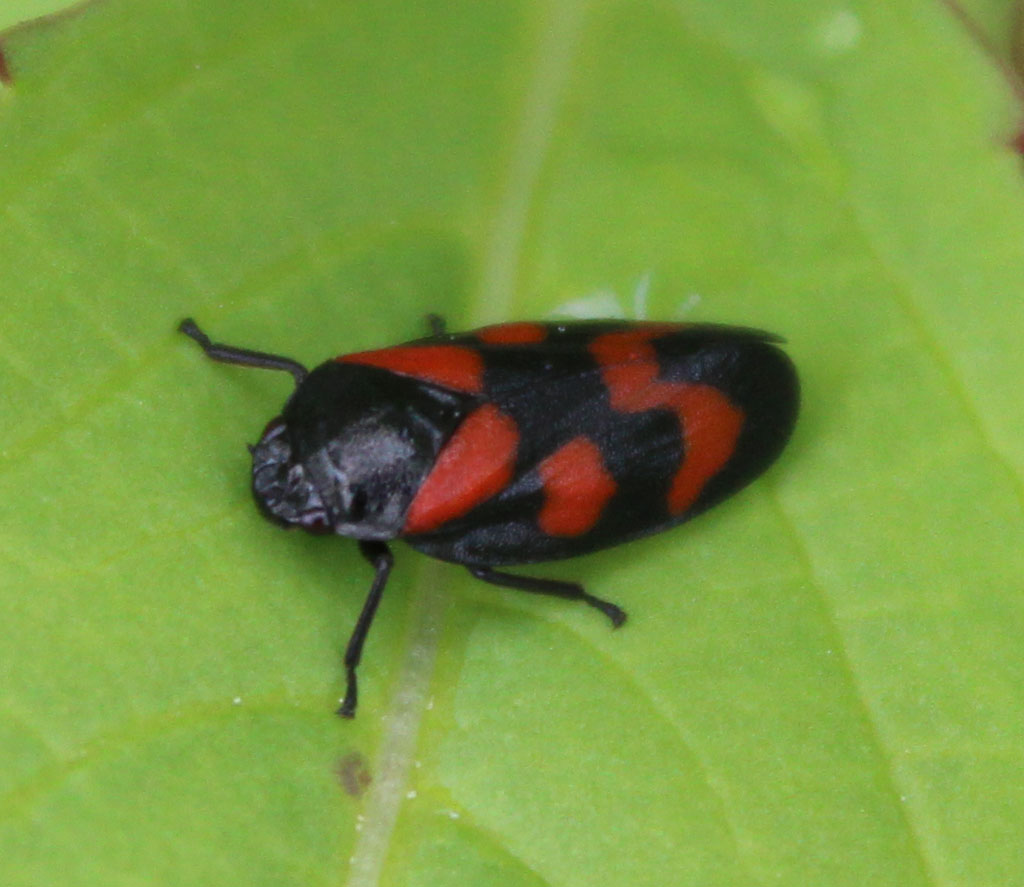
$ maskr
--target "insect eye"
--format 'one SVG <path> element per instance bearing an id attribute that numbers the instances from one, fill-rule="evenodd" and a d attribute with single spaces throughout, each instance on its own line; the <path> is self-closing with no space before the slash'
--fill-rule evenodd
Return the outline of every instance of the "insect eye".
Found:
<path id="1" fill-rule="evenodd" d="M 299 522 L 301 527 L 307 532 L 316 535 L 326 535 L 333 532 L 333 528 L 330 520 L 327 514 L 322 511 L 312 511 L 302 515 Z"/>
<path id="2" fill-rule="evenodd" d="M 358 488 L 353 492 L 349 511 L 349 517 L 354 522 L 360 522 L 365 516 L 367 507 L 368 497 L 365 489 Z"/>
<path id="3" fill-rule="evenodd" d="M 261 442 L 269 438 L 276 438 L 282 433 L 285 427 L 285 423 L 281 417 L 275 417 L 268 422 L 260 436 Z"/>

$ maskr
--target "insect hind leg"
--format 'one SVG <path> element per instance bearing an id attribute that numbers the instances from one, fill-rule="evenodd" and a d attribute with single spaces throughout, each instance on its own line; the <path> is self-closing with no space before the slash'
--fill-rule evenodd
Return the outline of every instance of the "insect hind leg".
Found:
<path id="1" fill-rule="evenodd" d="M 483 581 L 497 586 L 574 600 L 579 600 L 600 611 L 612 622 L 613 628 L 617 628 L 624 624 L 627 618 L 626 612 L 615 604 L 590 594 L 578 583 L 498 572 L 488 567 L 476 566 L 466 567 L 473 576 Z"/>

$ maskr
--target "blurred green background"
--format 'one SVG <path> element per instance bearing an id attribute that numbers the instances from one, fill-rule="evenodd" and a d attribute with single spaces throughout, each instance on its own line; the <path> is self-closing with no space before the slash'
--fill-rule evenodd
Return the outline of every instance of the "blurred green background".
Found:
<path id="1" fill-rule="evenodd" d="M 781 0 L 402 2 L 106 0 L 0 35 L 12 82 L 0 86 L 0 750 L 0 885 L 588 885 L 1024 885 L 1024 348 L 1024 187 L 1012 143 L 1023 121 L 1013 71 L 1016 4 Z M 420 335 L 426 311 L 444 312 L 454 329 L 513 318 L 607 314 L 744 323 L 785 334 L 804 381 L 805 409 L 790 449 L 757 485 L 682 530 L 534 573 L 576 579 L 628 609 L 631 622 L 617 633 L 586 608 L 499 591 L 404 548 L 366 651 L 359 718 L 344 723 L 331 714 L 343 687 L 339 656 L 371 578 L 353 544 L 280 533 L 251 507 L 246 448 L 288 394 L 290 379 L 210 364 L 173 328 L 188 313 L 220 340 L 289 354 L 307 363 Z M 8 0 L 2 26 L 61 7 Z"/>

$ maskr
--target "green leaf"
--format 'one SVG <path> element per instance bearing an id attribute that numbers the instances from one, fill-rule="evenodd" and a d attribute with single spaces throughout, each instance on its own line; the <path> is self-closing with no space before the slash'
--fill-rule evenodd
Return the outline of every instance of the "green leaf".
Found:
<path id="1" fill-rule="evenodd" d="M 20 24 L 24 24 L 46 16 L 54 16 L 60 13 L 75 11 L 81 4 L 72 0 L 5 0 L 0 9 L 0 31 Z"/>
<path id="2" fill-rule="evenodd" d="M 0 458 L 0 883 L 7 885 L 647 885 L 1024 885 L 1024 656 L 1024 207 L 1019 159 L 1008 148 L 1020 115 L 1003 76 L 941 3 L 659 2 L 347 3 L 293 0 L 244 7 L 222 0 L 108 1 L 2 40 L 15 82 L 0 88 L 0 208 L 3 218 L 0 395 L 5 421 Z M 601 312 L 743 323 L 784 333 L 803 378 L 806 405 L 792 445 L 752 489 L 681 530 L 534 573 L 578 580 L 628 609 L 631 622 L 615 633 L 588 608 L 497 590 L 404 548 L 365 653 L 360 716 L 344 723 L 332 714 L 344 682 L 338 658 L 371 579 L 353 544 L 278 532 L 251 507 L 245 449 L 289 393 L 289 378 L 211 364 L 174 327 L 191 314 L 218 339 L 307 361 L 421 335 L 426 311 L 444 312 L 453 329 L 492 320 Z"/>

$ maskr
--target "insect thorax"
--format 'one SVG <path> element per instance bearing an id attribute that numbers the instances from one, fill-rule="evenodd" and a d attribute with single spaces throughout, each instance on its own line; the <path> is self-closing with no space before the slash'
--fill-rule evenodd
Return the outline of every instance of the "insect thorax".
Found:
<path id="1" fill-rule="evenodd" d="M 400 533 L 412 499 L 446 441 L 473 403 L 473 398 L 376 368 L 330 362 L 315 369 L 300 385 L 285 406 L 280 418 L 271 423 L 253 450 L 253 494 L 262 513 L 277 524 L 302 528 L 314 533 L 332 533 L 362 539 L 392 539 Z"/>

